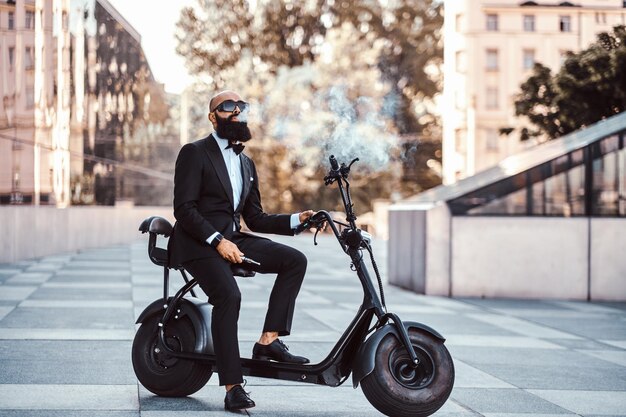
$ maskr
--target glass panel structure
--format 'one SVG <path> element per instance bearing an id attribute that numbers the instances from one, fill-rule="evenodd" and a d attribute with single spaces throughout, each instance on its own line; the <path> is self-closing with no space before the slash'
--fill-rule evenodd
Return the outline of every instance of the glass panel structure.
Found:
<path id="1" fill-rule="evenodd" d="M 573 150 L 546 162 L 500 180 L 475 189 L 447 201 L 453 215 L 507 215 L 571 217 L 580 216 L 626 217 L 626 129 L 621 132 L 601 138 L 581 148 Z"/>
<path id="2" fill-rule="evenodd" d="M 595 157 L 592 163 L 592 215 L 603 216 L 603 215 L 614 216 L 619 214 L 619 182 L 620 177 L 619 166 L 619 161 L 620 141 L 618 136 L 613 136 L 604 139 L 593 146 L 592 151 Z M 622 171 L 621 175 L 622 179 L 624 175 Z"/>

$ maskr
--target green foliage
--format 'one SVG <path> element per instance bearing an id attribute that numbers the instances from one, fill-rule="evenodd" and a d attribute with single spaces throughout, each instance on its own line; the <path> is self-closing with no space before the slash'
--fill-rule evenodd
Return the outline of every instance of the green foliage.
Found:
<path id="1" fill-rule="evenodd" d="M 535 65 L 532 76 L 521 85 L 521 92 L 515 101 L 516 115 L 526 116 L 539 132 L 545 134 L 550 138 L 556 138 L 626 110 L 626 26 L 616 26 L 611 33 L 600 33 L 596 42 L 578 53 L 570 53 L 558 73 L 552 75 L 550 69 L 540 64 Z M 526 138 L 536 133 L 527 131 Z"/>

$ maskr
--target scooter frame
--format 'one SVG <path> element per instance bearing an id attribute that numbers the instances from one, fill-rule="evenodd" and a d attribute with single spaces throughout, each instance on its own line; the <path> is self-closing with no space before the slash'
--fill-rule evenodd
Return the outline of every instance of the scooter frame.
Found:
<path id="1" fill-rule="evenodd" d="M 303 382 L 331 386 L 339 386 L 353 373 L 353 388 L 358 387 L 359 382 L 373 371 L 375 364 L 376 346 L 387 334 L 392 333 L 402 342 L 414 367 L 419 366 L 419 360 L 408 337 L 408 329 L 415 328 L 428 332 L 441 341 L 446 341 L 437 331 L 424 324 L 416 322 L 404 322 L 395 314 L 386 312 L 381 286 L 381 298 L 377 293 L 363 258 L 362 249 L 370 249 L 373 265 L 380 283 L 380 278 L 373 258 L 368 235 L 356 227 L 347 178 L 351 166 L 339 165 L 331 156 L 331 171 L 325 179 L 326 185 L 337 181 L 349 224 L 335 221 L 327 211 L 320 211 L 311 219 L 309 227 L 314 226 L 319 230 L 324 221 L 328 224 L 343 250 L 352 259 L 352 270 L 356 272 L 364 292 L 363 301 L 354 318 L 327 356 L 320 363 L 301 365 L 245 358 L 241 358 L 243 375 Z M 169 269 L 166 250 L 156 247 L 157 235 L 169 236 L 172 226 L 164 219 L 156 216 L 145 220 L 139 230 L 150 234 L 148 249 L 150 259 L 156 264 L 164 267 L 164 279 L 163 298 L 155 301 L 142 312 L 136 322 L 140 323 L 155 315 L 161 315 L 157 347 L 171 357 L 199 361 L 212 365 L 212 370 L 216 372 L 216 362 L 211 335 L 211 308 L 209 304 L 198 299 L 193 289 L 197 284 L 195 278 L 189 279 L 183 268 L 178 268 L 185 282 L 172 298 L 168 296 L 169 282 Z M 193 352 L 174 351 L 166 342 L 167 326 L 170 321 L 186 315 L 190 318 L 196 333 L 196 345 Z M 248 276 L 255 275 L 244 269 L 239 271 L 239 275 Z M 345 227 L 340 233 L 336 223 Z M 376 322 L 371 326 L 374 316 Z"/>

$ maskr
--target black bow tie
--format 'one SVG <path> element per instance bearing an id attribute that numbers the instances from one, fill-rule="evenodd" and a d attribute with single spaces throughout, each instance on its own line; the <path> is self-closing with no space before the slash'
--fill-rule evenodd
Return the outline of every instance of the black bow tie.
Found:
<path id="1" fill-rule="evenodd" d="M 239 143 L 237 143 L 229 142 L 229 145 L 225 148 L 227 149 L 232 148 L 234 152 L 238 155 L 243 151 L 245 147 L 243 144 Z"/>

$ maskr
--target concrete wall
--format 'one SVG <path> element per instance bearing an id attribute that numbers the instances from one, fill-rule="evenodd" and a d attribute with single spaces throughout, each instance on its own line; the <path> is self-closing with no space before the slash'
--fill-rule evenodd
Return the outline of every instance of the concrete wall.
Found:
<path id="1" fill-rule="evenodd" d="M 626 300 L 626 219 L 605 218 L 605 219 L 596 218 L 591 220 L 591 251 L 590 274 L 592 278 L 590 291 L 592 300 Z"/>
<path id="2" fill-rule="evenodd" d="M 142 220 L 153 215 L 159 215 L 173 222 L 172 208 L 166 207 L 73 207 L 62 209 L 44 206 L 0 206 L 0 263 L 6 263 L 49 255 L 103 246 L 127 243 L 142 238 L 138 228 Z"/>
<path id="3" fill-rule="evenodd" d="M 450 260 L 450 215 L 446 204 L 431 205 L 433 204 L 404 206 L 398 205 L 392 207 L 389 212 L 388 268 L 390 282 L 395 285 L 421 293 L 446 296 L 450 295 L 450 278 L 449 274 Z"/>
<path id="4" fill-rule="evenodd" d="M 389 210 L 390 234 L 388 252 L 389 283 L 424 294 L 463 297 L 551 298 L 562 299 L 626 301 L 626 257 L 623 253 L 626 246 L 626 219 L 608 218 L 506 217 L 451 216 L 445 204 L 425 206 L 396 205 Z"/>
<path id="5" fill-rule="evenodd" d="M 543 298 L 586 299 L 588 290 L 589 242 L 588 228 L 589 220 L 585 218 L 484 217 L 465 217 L 452 217 L 452 259 L 451 270 L 452 292 L 453 296 Z"/>
<path id="6" fill-rule="evenodd" d="M 411 209 L 403 210 L 402 206 L 389 212 L 389 232 L 390 238 L 388 242 L 388 271 L 394 285 L 420 293 L 425 293 L 425 264 L 426 244 L 425 223 L 428 211 Z"/>

